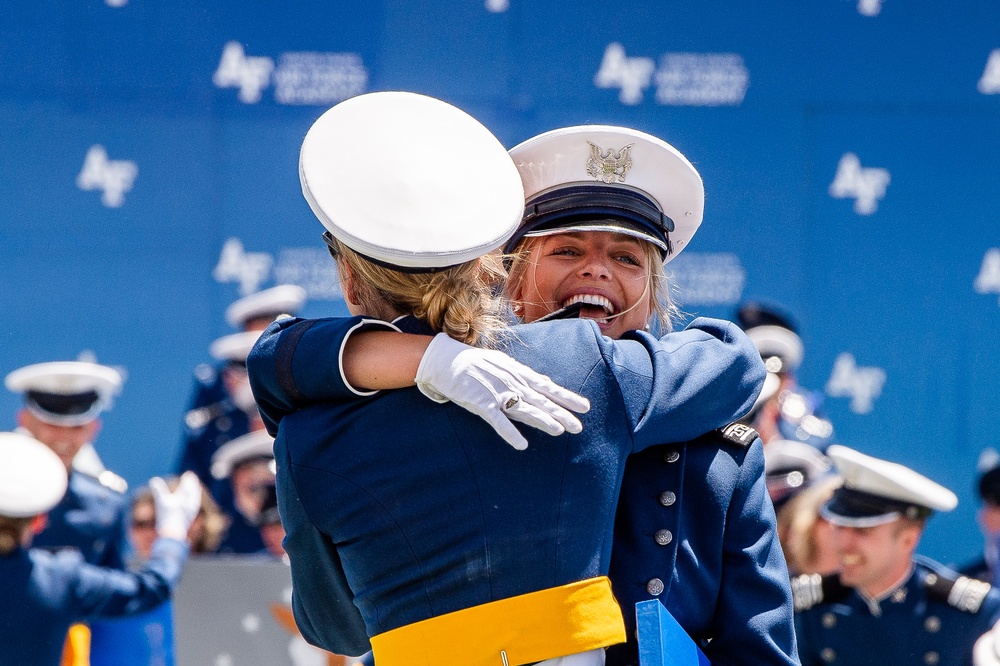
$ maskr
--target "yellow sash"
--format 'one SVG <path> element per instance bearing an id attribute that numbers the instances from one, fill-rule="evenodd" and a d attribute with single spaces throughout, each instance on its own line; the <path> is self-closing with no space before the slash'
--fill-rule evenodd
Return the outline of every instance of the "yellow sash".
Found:
<path id="1" fill-rule="evenodd" d="M 372 637 L 371 642 L 377 666 L 495 666 L 527 664 L 604 647 L 625 641 L 625 629 L 619 605 L 613 596 L 608 577 L 599 577 L 468 608 L 401 627 Z"/>
<path id="2" fill-rule="evenodd" d="M 86 625 L 80 624 L 74 624 L 69 629 L 63 651 L 61 666 L 89 666 L 90 662 L 89 656 L 90 652 L 91 634 L 89 629 Z"/>

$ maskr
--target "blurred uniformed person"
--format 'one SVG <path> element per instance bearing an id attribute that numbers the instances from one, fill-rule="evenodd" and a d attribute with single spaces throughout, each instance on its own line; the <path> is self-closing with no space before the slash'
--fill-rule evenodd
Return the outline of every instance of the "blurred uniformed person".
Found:
<path id="1" fill-rule="evenodd" d="M 225 387 L 225 396 L 216 402 L 188 411 L 185 420 L 185 435 L 178 471 L 194 471 L 221 505 L 226 505 L 230 499 L 223 485 L 222 493 L 211 472 L 212 458 L 219 449 L 228 442 L 263 427 L 250 387 L 246 367 L 246 357 L 260 335 L 260 331 L 248 331 L 220 337 L 213 342 L 209 351 L 213 357 L 223 362 L 224 366 L 220 372 L 220 378 Z"/>
<path id="2" fill-rule="evenodd" d="M 978 476 L 975 489 L 982 502 L 977 512 L 977 522 L 983 537 L 983 552 L 979 558 L 960 567 L 958 571 L 963 574 L 996 585 L 1000 576 L 1000 454 L 994 448 L 988 448 L 981 453 L 977 465 Z"/>
<path id="3" fill-rule="evenodd" d="M 225 320 L 235 329 L 242 332 L 261 331 L 280 314 L 296 315 L 304 305 L 307 295 L 304 289 L 296 285 L 279 285 L 246 296 L 232 303 L 225 311 Z M 224 365 L 201 364 L 195 368 L 195 387 L 188 408 L 188 412 L 219 403 L 227 397 L 228 393 L 223 377 Z"/>
<path id="4" fill-rule="evenodd" d="M 795 325 L 789 316 L 774 306 L 756 302 L 742 304 L 737 313 L 737 321 L 759 350 L 769 374 L 762 396 L 748 417 L 742 419 L 758 431 L 765 445 L 776 439 L 801 441 L 823 450 L 833 441 L 833 427 L 829 420 L 822 417 L 819 411 L 823 395 L 806 390 L 798 384 L 796 374 L 804 357 L 804 347 Z"/>
<path id="5" fill-rule="evenodd" d="M 78 552 L 63 551 L 55 554 L 29 547 L 33 537 L 45 524 L 45 514 L 59 503 L 68 488 L 67 463 L 35 439 L 21 433 L 0 433 L 0 594 L 5 610 L 0 616 L 0 662 L 20 666 L 55 666 L 60 663 L 64 636 L 72 623 L 89 619 L 118 617 L 147 611 L 168 599 L 172 585 L 178 580 L 187 551 L 187 531 L 197 511 L 201 493 L 193 474 L 184 479 L 177 491 L 171 494 L 159 478 L 151 482 L 157 507 L 157 528 L 159 536 L 149 561 L 141 571 L 134 573 L 89 565 Z"/>
<path id="6" fill-rule="evenodd" d="M 845 482 L 823 508 L 823 516 L 837 527 L 833 536 L 842 567 L 838 576 L 805 575 L 793 580 L 800 655 L 803 666 L 830 664 L 866 664 L 970 666 L 975 642 L 993 627 L 1000 616 L 1000 595 L 989 584 L 960 575 L 928 559 L 913 556 L 927 519 L 935 511 L 951 511 L 958 503 L 952 491 L 903 466 L 868 456 L 836 444 L 827 451 Z"/>
<path id="7" fill-rule="evenodd" d="M 126 541 L 127 511 L 126 484 L 122 478 L 106 470 L 94 476 L 76 469 L 74 462 L 81 448 L 94 439 L 101 426 L 99 414 L 110 406 L 112 398 L 120 389 L 123 381 L 121 373 L 113 368 L 93 363 L 76 361 L 43 363 L 24 367 L 9 374 L 5 381 L 7 388 L 24 396 L 24 405 L 16 417 L 20 428 L 50 448 L 63 462 L 69 474 L 69 486 L 64 498 L 49 512 L 46 529 L 34 538 L 34 546 L 52 549 L 73 548 L 79 550 L 87 563 L 118 568 L 124 568 L 123 551 Z"/>
<path id="8" fill-rule="evenodd" d="M 260 553 L 266 547 L 260 531 L 260 517 L 268 494 L 273 491 L 275 483 L 275 464 L 273 450 L 274 438 L 264 429 L 260 428 L 228 442 L 217 451 L 212 460 L 211 471 L 217 482 L 227 485 L 228 504 L 220 507 L 229 519 L 229 525 L 218 549 L 218 553 L 239 554 Z"/>

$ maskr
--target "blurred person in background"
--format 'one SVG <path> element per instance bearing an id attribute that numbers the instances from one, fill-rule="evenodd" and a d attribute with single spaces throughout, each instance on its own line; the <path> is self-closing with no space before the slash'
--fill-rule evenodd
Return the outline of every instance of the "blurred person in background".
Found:
<path id="1" fill-rule="evenodd" d="M 208 488 L 219 505 L 228 512 L 232 503 L 229 484 L 219 483 L 211 471 L 213 457 L 219 449 L 232 440 L 263 427 L 249 384 L 246 367 L 247 354 L 260 335 L 260 331 L 247 331 L 217 338 L 210 346 L 210 354 L 224 363 L 218 375 L 225 388 L 225 397 L 217 402 L 188 412 L 186 419 L 186 435 L 179 464 L 179 471 L 194 471 L 202 482 Z"/>
<path id="2" fill-rule="evenodd" d="M 273 492 L 275 483 L 275 463 L 273 449 L 274 438 L 263 429 L 258 429 L 229 442 L 217 451 L 212 460 L 211 471 L 217 481 L 228 485 L 231 503 L 222 509 L 230 523 L 218 547 L 219 554 L 253 554 L 262 552 L 266 549 L 259 523 L 266 499 Z"/>
<path id="3" fill-rule="evenodd" d="M 719 664 L 729 659 L 751 660 L 756 664 L 795 664 L 795 655 L 788 576 L 777 541 L 773 513 L 764 484 L 762 446 L 752 429 L 740 426 L 707 433 L 693 441 L 653 447 L 628 458 L 617 517 L 610 575 L 627 624 L 628 645 L 609 647 L 607 664 L 637 663 L 634 603 L 659 598 L 697 643 Z M 506 288 L 517 315 L 527 322 L 576 317 L 596 319 L 603 335 L 616 338 L 636 329 L 669 329 L 671 310 L 663 264 L 684 247 L 699 224 L 703 192 L 698 174 L 680 154 L 657 138 L 625 128 L 586 126 L 556 130 L 531 139 L 511 150 L 530 200 L 523 224 L 505 247 L 513 259 Z M 342 338 L 333 337 L 333 320 L 306 322 L 310 325 L 295 354 L 295 367 L 318 374 L 336 369 L 342 349 L 346 375 L 354 386 L 377 389 L 413 384 L 393 361 L 407 354 L 382 337 L 371 348 L 390 364 L 353 381 L 354 356 Z M 632 164 L 621 176 L 626 188 L 602 180 L 603 189 L 589 189 L 605 164 L 594 146 L 630 144 Z M 638 212 L 646 198 L 670 213 L 669 227 L 649 221 Z M 640 286 L 636 293 L 616 294 L 614 284 L 631 280 Z M 318 380 L 308 382 L 311 401 L 322 397 Z M 350 336 L 355 342 L 370 334 L 362 332 Z M 555 297 L 557 279 L 566 280 Z"/>
<path id="4" fill-rule="evenodd" d="M 994 448 L 988 448 L 981 453 L 977 465 L 978 475 L 976 489 L 981 502 L 977 515 L 977 523 L 983 537 L 983 551 L 979 558 L 963 565 L 958 569 L 960 573 L 996 585 L 1000 574 L 998 563 L 1000 559 L 1000 454 Z"/>
<path id="5" fill-rule="evenodd" d="M 130 617 L 91 623 L 92 645 L 89 666 L 174 666 L 174 652 L 173 604 L 168 600 L 151 611 Z M 144 486 L 135 492 L 132 499 L 128 533 L 130 549 L 127 559 L 128 571 L 139 571 L 150 561 L 158 535 L 157 529 L 156 500 L 152 487 Z M 226 519 L 218 509 L 207 490 L 198 481 L 201 491 L 201 504 L 188 531 L 189 554 L 193 555 L 214 553 L 226 527 Z M 177 477 L 166 478 L 167 487 L 172 493 L 178 489 L 181 479 Z"/>
<path id="6" fill-rule="evenodd" d="M 737 321 L 759 350 L 769 374 L 765 392 L 768 397 L 756 404 L 750 415 L 742 420 L 756 429 L 765 445 L 777 439 L 800 441 L 823 450 L 833 441 L 833 425 L 821 415 L 822 393 L 807 390 L 798 384 L 797 373 L 804 358 L 804 347 L 796 326 L 789 315 L 775 306 L 758 302 L 748 302 L 741 305 L 737 313 Z"/>
<path id="7" fill-rule="evenodd" d="M 287 555 L 283 547 L 282 542 L 285 536 L 285 532 L 281 522 L 278 507 L 276 490 L 274 486 L 269 486 L 260 512 L 256 521 L 265 547 L 262 553 L 287 562 Z"/>
<path id="8" fill-rule="evenodd" d="M 225 312 L 225 318 L 229 325 L 240 332 L 263 331 L 279 314 L 297 315 L 305 303 L 307 296 L 305 290 L 296 285 L 279 285 L 243 297 L 229 305 Z M 186 414 L 185 429 L 196 428 L 205 418 L 204 413 L 197 410 L 215 405 L 231 397 L 223 376 L 227 363 L 218 364 L 218 358 L 216 364 L 199 364 L 194 371 L 195 385 Z"/>
<path id="9" fill-rule="evenodd" d="M 844 481 L 822 509 L 822 516 L 834 526 L 834 542 L 840 561 L 840 573 L 827 576 L 816 574 L 799 576 L 793 580 L 800 656 L 803 666 L 818 666 L 833 663 L 850 665 L 889 664 L 896 666 L 971 666 L 974 644 L 995 625 L 1000 616 L 1000 594 L 987 583 L 962 576 L 929 559 L 914 555 L 927 520 L 934 511 L 951 511 L 957 504 L 957 497 L 946 488 L 902 465 L 879 459 L 839 445 L 831 445 L 827 451 Z"/>
<path id="10" fill-rule="evenodd" d="M 186 540 L 188 529 L 196 514 L 200 500 L 196 476 L 185 476 L 176 492 L 171 493 L 160 478 L 151 481 L 157 508 L 157 539 L 149 561 L 143 569 L 135 573 L 88 564 L 80 552 L 65 549 L 56 554 L 30 547 L 33 536 L 43 528 L 46 512 L 56 506 L 65 494 L 69 483 L 65 460 L 31 437 L 18 433 L 0 433 L 0 597 L 8 610 L 0 616 L 0 653 L 4 662 L 21 666 L 57 666 L 63 658 L 76 659 L 76 654 L 63 655 L 63 641 L 72 623 L 99 618 L 113 618 L 145 612 L 165 602 L 179 577 L 188 551 Z"/>
<path id="11" fill-rule="evenodd" d="M 774 440 L 765 449 L 765 472 L 768 491 L 776 510 L 778 535 L 790 576 L 808 573 L 831 574 L 839 569 L 839 559 L 833 544 L 833 526 L 820 515 L 822 508 L 842 482 L 841 478 L 832 472 L 832 461 L 817 449 L 801 442 L 789 440 Z"/>

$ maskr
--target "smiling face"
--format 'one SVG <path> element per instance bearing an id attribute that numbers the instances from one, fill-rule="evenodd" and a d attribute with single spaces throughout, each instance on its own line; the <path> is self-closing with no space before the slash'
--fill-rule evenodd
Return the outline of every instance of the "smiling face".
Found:
<path id="1" fill-rule="evenodd" d="M 653 310 L 650 264 L 650 253 L 645 246 L 650 244 L 627 235 L 601 231 L 588 231 L 552 235 L 530 239 L 528 258 L 516 272 L 512 271 L 508 292 L 521 319 L 526 322 L 534 321 L 561 308 L 578 303 L 584 304 L 579 316 L 595 320 L 605 336 L 617 338 L 627 331 L 641 329 L 648 323 Z"/>
<path id="2" fill-rule="evenodd" d="M 871 527 L 859 528 L 834 525 L 833 539 L 840 561 L 840 580 L 846 585 L 860 589 L 870 596 L 877 597 L 897 583 L 910 567 L 912 556 L 920 537 L 922 526 L 918 523 L 901 519 L 889 523 Z"/>

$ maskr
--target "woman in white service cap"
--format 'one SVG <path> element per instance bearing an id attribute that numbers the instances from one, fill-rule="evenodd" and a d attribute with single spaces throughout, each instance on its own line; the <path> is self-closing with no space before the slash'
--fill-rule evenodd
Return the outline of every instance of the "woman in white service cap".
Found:
<path id="1" fill-rule="evenodd" d="M 353 318 L 338 320 L 282 320 L 267 329 L 247 361 L 256 398 L 275 440 L 279 502 L 293 574 L 293 608 L 305 638 L 338 654 L 358 654 L 372 646 L 378 666 L 401 664 L 604 664 L 604 647 L 626 640 L 622 615 L 608 582 L 612 521 L 626 455 L 671 438 L 682 441 L 734 419 L 752 404 L 765 374 L 757 352 L 735 326 L 718 323 L 657 339 L 645 334 L 614 342 L 592 321 L 555 321 L 507 329 L 498 323 L 487 265 L 520 225 L 524 192 L 516 167 L 494 137 L 466 114 L 437 100 L 405 93 L 379 93 L 350 99 L 321 116 L 304 141 L 299 168 L 307 198 L 326 228 Z M 396 357 L 397 366 L 411 366 L 419 389 L 373 392 L 353 386 L 329 363 L 314 364 L 319 349 L 338 350 L 350 332 L 393 329 L 426 335 L 421 354 Z M 559 405 L 583 412 L 587 403 L 498 353 L 500 349 L 588 399 L 592 409 L 577 419 Z M 515 427 L 508 418 L 539 426 L 553 438 Z M 296 406 L 319 399 L 326 401 L 296 411 Z M 718 381 L 737 388 L 720 394 Z M 488 424 L 458 407 L 483 415 Z"/>
<path id="2" fill-rule="evenodd" d="M 62 653 L 63 641 L 71 624 L 89 619 L 119 617 L 144 612 L 164 602 L 178 579 L 188 551 L 187 533 L 200 505 L 200 487 L 194 474 L 186 475 L 172 494 L 161 479 L 155 478 L 150 483 L 157 509 L 157 538 L 150 559 L 141 571 L 133 573 L 86 564 L 79 552 L 65 551 L 53 554 L 41 549 L 29 549 L 33 535 L 43 527 L 46 513 L 64 497 L 68 479 L 65 466 L 51 450 L 31 437 L 16 433 L 0 433 L 0 596 L 6 608 L 0 619 L 0 653 L 3 663 L 24 666 L 58 666 Z"/>

